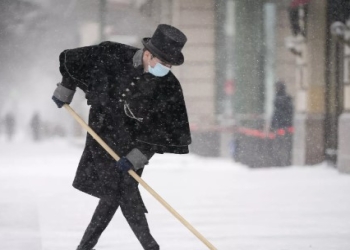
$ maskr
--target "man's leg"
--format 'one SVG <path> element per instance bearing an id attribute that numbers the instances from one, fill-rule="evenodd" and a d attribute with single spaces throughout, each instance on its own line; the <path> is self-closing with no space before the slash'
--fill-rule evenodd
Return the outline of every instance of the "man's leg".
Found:
<path id="1" fill-rule="evenodd" d="M 90 223 L 85 232 L 83 237 L 77 250 L 92 250 L 95 245 L 97 244 L 99 238 L 104 230 L 105 230 L 109 223 L 112 219 L 118 207 L 118 205 L 112 205 L 104 199 L 100 199 L 98 206 L 97 206 L 93 216 Z"/>
<path id="2" fill-rule="evenodd" d="M 144 211 L 140 210 L 141 209 L 136 209 L 135 210 L 133 206 L 127 206 L 121 205 L 121 209 L 123 214 L 134 233 L 137 238 L 145 250 L 159 250 L 159 246 L 151 234 L 149 228 L 146 217 Z"/>

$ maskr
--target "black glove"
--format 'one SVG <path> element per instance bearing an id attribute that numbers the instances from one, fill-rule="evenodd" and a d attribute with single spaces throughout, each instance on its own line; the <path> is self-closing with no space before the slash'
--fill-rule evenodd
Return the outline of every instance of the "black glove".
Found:
<path id="1" fill-rule="evenodd" d="M 133 165 L 132 164 L 126 157 L 123 157 L 119 159 L 120 160 L 116 162 L 116 165 L 117 169 L 123 172 L 126 172 L 130 170 L 131 169 L 133 169 Z"/>
<path id="2" fill-rule="evenodd" d="M 58 108 L 62 108 L 63 105 L 67 103 L 61 101 L 57 98 L 54 96 L 52 96 L 52 99 L 56 104 Z"/>
<path id="3" fill-rule="evenodd" d="M 136 171 L 142 168 L 147 164 L 148 164 L 148 160 L 147 156 L 142 153 L 141 151 L 136 148 L 134 148 L 125 156 L 121 157 L 119 161 L 116 162 L 116 166 L 118 170 L 125 171 L 125 172 L 131 169 L 135 171 Z"/>
<path id="4" fill-rule="evenodd" d="M 72 90 L 66 87 L 61 84 L 57 84 L 57 88 L 56 88 L 52 97 L 52 99 L 56 104 L 58 108 L 60 108 L 65 104 L 70 104 L 72 100 L 75 93 L 75 90 Z"/>

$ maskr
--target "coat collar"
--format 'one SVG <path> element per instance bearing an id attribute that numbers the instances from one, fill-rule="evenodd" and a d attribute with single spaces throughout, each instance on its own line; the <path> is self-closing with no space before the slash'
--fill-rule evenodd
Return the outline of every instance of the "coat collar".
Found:
<path id="1" fill-rule="evenodd" d="M 140 49 L 136 51 L 133 56 L 132 61 L 133 66 L 135 74 L 140 76 L 141 75 L 144 73 L 143 63 L 142 61 L 143 51 L 144 50 Z"/>
<path id="2" fill-rule="evenodd" d="M 133 57 L 133 66 L 136 68 L 142 65 L 142 60 L 143 50 L 140 49 L 136 51 Z"/>

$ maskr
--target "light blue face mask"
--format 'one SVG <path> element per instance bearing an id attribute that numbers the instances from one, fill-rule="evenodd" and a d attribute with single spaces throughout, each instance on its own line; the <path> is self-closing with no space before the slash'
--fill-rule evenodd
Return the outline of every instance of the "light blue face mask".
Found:
<path id="1" fill-rule="evenodd" d="M 156 65 L 152 68 L 149 64 L 148 67 L 148 72 L 155 76 L 160 77 L 162 77 L 168 74 L 170 70 L 171 69 L 165 66 L 160 63 L 156 63 Z"/>

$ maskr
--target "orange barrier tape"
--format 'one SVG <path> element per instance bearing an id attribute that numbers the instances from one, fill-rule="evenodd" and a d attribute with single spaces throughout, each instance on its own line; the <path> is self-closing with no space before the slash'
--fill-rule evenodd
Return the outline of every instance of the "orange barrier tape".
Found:
<path id="1" fill-rule="evenodd" d="M 274 139 L 278 136 L 284 136 L 288 134 L 293 134 L 294 132 L 294 127 L 291 127 L 279 129 L 274 132 L 269 132 L 265 133 L 264 131 L 258 130 L 241 127 L 237 129 L 238 134 L 239 133 L 247 136 L 263 138 Z"/>
<path id="2" fill-rule="evenodd" d="M 233 126 L 227 127 L 218 126 L 214 126 L 204 129 L 199 127 L 195 125 L 190 125 L 190 128 L 192 132 L 222 132 L 235 133 L 242 134 L 248 136 L 261 138 L 265 138 L 274 139 L 278 136 L 284 136 L 288 134 L 293 134 L 294 132 L 294 127 L 281 128 L 273 132 L 266 132 L 262 130 L 246 128 L 247 127 L 237 127 Z"/>

